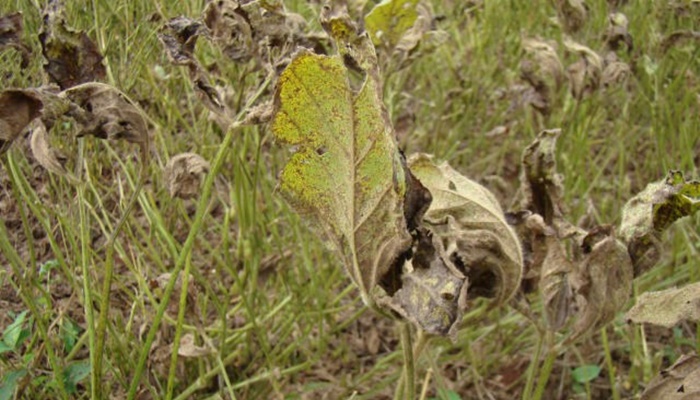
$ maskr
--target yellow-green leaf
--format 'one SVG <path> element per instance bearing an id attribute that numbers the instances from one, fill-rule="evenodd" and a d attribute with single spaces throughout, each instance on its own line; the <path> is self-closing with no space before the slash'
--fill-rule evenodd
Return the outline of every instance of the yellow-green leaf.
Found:
<path id="1" fill-rule="evenodd" d="M 402 37 L 414 24 L 418 16 L 417 8 L 418 0 L 385 0 L 376 6 L 375 6 L 365 18 L 365 26 L 371 36 L 373 42 L 376 46 L 385 45 L 392 49 L 400 41 Z"/>
<path id="2" fill-rule="evenodd" d="M 403 214 L 403 202 L 406 180 L 394 136 L 381 101 L 378 82 L 373 74 L 367 74 L 359 93 L 351 88 L 348 72 L 340 56 L 323 56 L 304 51 L 296 56 L 280 77 L 276 97 L 276 110 L 271 129 L 278 140 L 298 147 L 280 175 L 281 192 L 297 212 L 318 229 L 338 252 L 348 272 L 360 289 L 366 303 L 373 304 L 368 292 L 374 288 L 396 258 L 410 246 L 411 240 Z"/>

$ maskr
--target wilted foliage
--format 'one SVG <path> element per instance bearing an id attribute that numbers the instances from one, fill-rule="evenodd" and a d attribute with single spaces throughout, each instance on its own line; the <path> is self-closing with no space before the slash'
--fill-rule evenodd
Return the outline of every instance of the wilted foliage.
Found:
<path id="1" fill-rule="evenodd" d="M 22 13 L 18 12 L 7 15 L 0 16 L 0 51 L 2 51 L 6 48 L 13 48 L 19 52 L 20 52 L 22 58 L 21 67 L 26 68 L 29 64 L 31 52 L 27 45 L 22 42 L 21 37 L 23 30 Z"/>

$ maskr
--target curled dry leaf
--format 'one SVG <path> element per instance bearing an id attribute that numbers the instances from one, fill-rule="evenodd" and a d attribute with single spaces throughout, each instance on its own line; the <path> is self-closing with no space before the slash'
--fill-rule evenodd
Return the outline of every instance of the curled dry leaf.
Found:
<path id="1" fill-rule="evenodd" d="M 204 346 L 197 346 L 195 343 L 195 338 L 193 333 L 187 333 L 181 337 L 180 342 L 178 349 L 178 355 L 187 358 L 198 358 L 206 356 L 212 353 L 210 349 Z"/>
<path id="2" fill-rule="evenodd" d="M 523 269 L 522 253 L 518 239 L 505 220 L 504 214 L 494 196 L 484 187 L 458 173 L 446 163 L 435 165 L 430 156 L 419 154 L 409 158 L 409 167 L 413 173 L 432 194 L 433 200 L 424 218 L 425 228 L 430 229 L 444 251 L 443 258 L 456 266 L 459 271 L 467 277 L 469 284 L 468 290 L 470 298 L 481 296 L 492 298 L 494 305 L 505 304 L 515 293 L 519 287 Z"/>
<path id="3" fill-rule="evenodd" d="M 93 82 L 74 87 L 64 91 L 60 94 L 79 108 L 74 108 L 68 113 L 82 125 L 81 135 L 91 135 L 101 139 L 118 140 L 125 140 L 131 143 L 139 144 L 143 148 L 148 146 L 149 140 L 148 125 L 140 109 L 115 88 L 109 85 Z"/>
<path id="4" fill-rule="evenodd" d="M 589 48 L 575 42 L 565 37 L 564 44 L 568 51 L 579 56 L 579 60 L 567 68 L 571 91 L 574 98 L 580 100 L 585 96 L 595 92 L 600 86 L 602 76 L 603 64 L 601 57 L 595 52 Z"/>
<path id="5" fill-rule="evenodd" d="M 196 153 L 183 153 L 175 156 L 169 160 L 164 169 L 164 178 L 166 182 L 170 196 L 185 199 L 189 199 L 197 197 L 200 192 L 201 184 L 210 168 L 209 163 Z"/>
<path id="6" fill-rule="evenodd" d="M 161 30 L 158 37 L 165 49 L 169 59 L 173 65 L 186 66 L 189 72 L 189 76 L 198 95 L 208 109 L 217 114 L 225 114 L 226 112 L 224 104 L 219 94 L 214 87 L 210 84 L 208 76 L 200 64 L 194 57 L 194 50 L 198 37 L 202 35 L 208 35 L 207 29 L 201 22 L 184 17 L 177 17 L 167 22 Z"/>
<path id="7" fill-rule="evenodd" d="M 573 301 L 573 294 L 569 279 L 570 275 L 574 270 L 574 266 L 567 256 L 565 247 L 559 238 L 555 236 L 553 231 L 548 234 L 543 232 L 544 236 L 535 238 L 533 252 L 537 254 L 543 251 L 544 255 L 542 262 L 539 285 L 541 296 L 544 303 L 544 310 L 546 317 L 546 321 L 550 330 L 557 331 L 564 327 L 570 315 Z"/>
<path id="8" fill-rule="evenodd" d="M 700 181 L 686 181 L 680 171 L 670 171 L 664 180 L 650 184 L 640 193 L 628 201 L 623 209 L 621 224 L 619 230 L 621 238 L 627 243 L 628 250 L 633 262 L 635 276 L 640 275 L 653 267 L 659 259 L 659 240 L 661 232 L 667 228 L 679 218 L 692 215 L 700 209 Z"/>
<path id="9" fill-rule="evenodd" d="M 623 85 L 631 75 L 631 68 L 627 63 L 620 61 L 614 52 L 610 52 L 604 59 L 604 67 L 601 80 L 603 87 L 608 88 L 619 85 Z"/>
<path id="10" fill-rule="evenodd" d="M 400 58 L 401 62 L 398 68 L 400 69 L 409 65 L 413 60 L 417 58 L 433 52 L 442 45 L 448 41 L 449 34 L 442 30 L 436 29 L 432 10 L 428 4 L 418 2 L 416 9 L 418 16 L 413 26 L 404 33 L 394 48 L 394 54 Z"/>
<path id="11" fill-rule="evenodd" d="M 700 41 L 700 31 L 695 31 L 683 30 L 681 31 L 677 31 L 670 34 L 662 41 L 661 46 L 662 52 L 667 52 L 668 50 L 682 42 L 690 40 Z"/>
<path id="12" fill-rule="evenodd" d="M 566 33 L 573 33 L 579 31 L 583 26 L 588 18 L 588 8 L 584 1 L 585 0 L 556 0 L 555 3 L 559 19 Z"/>
<path id="13" fill-rule="evenodd" d="M 44 10 L 42 31 L 39 36 L 43 54 L 47 62 L 43 67 L 52 80 L 58 84 L 63 90 L 82 83 L 101 80 L 105 77 L 106 70 L 102 62 L 102 56 L 97 47 L 86 33 L 74 30 L 67 26 L 62 2 L 58 0 L 50 0 Z"/>
<path id="14" fill-rule="evenodd" d="M 653 292 L 646 292 L 639 296 L 635 305 L 626 315 L 627 320 L 636 323 L 649 323 L 670 328 L 683 321 L 688 321 L 695 322 L 700 321 L 700 283 L 694 283 L 683 287 Z"/>
<path id="15" fill-rule="evenodd" d="M 564 74 L 563 67 L 556 52 L 556 43 L 541 40 L 533 38 L 523 38 L 521 44 L 525 54 L 520 63 L 520 69 L 521 77 L 532 86 L 536 94 L 535 101 L 530 102 L 532 106 L 544 115 L 548 115 L 551 111 L 555 93 L 562 85 L 564 78 Z"/>
<path id="16" fill-rule="evenodd" d="M 644 392 L 642 393 L 641 400 L 695 400 L 700 399 L 700 358 L 696 354 L 682 355 L 672 366 L 665 369 L 648 384 Z"/>
<path id="17" fill-rule="evenodd" d="M 604 39 L 609 48 L 614 51 L 620 49 L 622 44 L 625 44 L 628 51 L 633 51 L 633 41 L 632 37 L 628 31 L 628 25 L 629 25 L 627 17 L 624 14 L 617 12 L 609 14 L 608 19 L 608 26 L 607 26 Z"/>
<path id="18" fill-rule="evenodd" d="M 0 16 L 0 52 L 6 48 L 15 48 L 21 55 L 22 60 L 20 66 L 25 69 L 28 66 L 31 53 L 29 47 L 24 44 L 21 39 L 21 35 L 23 31 L 22 17 L 22 13 L 18 12 L 12 14 Z"/>
<path id="19" fill-rule="evenodd" d="M 0 154 L 4 153 L 12 143 L 32 121 L 40 115 L 43 105 L 40 97 L 34 92 L 30 90 L 5 90 L 0 95 Z"/>
<path id="20" fill-rule="evenodd" d="M 381 46 L 392 49 L 400 42 L 404 35 L 409 29 L 413 27 L 418 18 L 418 0 L 385 0 L 375 6 L 365 17 L 365 27 L 369 33 L 373 43 L 377 46 Z"/>
<path id="21" fill-rule="evenodd" d="M 579 311 L 572 335 L 568 338 L 568 342 L 572 342 L 586 333 L 601 328 L 613 320 L 616 315 L 624 306 L 632 294 L 633 267 L 625 245 L 614 237 L 610 228 L 601 232 L 592 231 L 583 241 L 584 253 L 590 246 L 590 250 L 578 264 L 574 273 L 571 277 L 571 285 L 576 295 L 576 300 Z M 587 243 L 590 238 L 598 240 L 596 244 Z"/>
<path id="22" fill-rule="evenodd" d="M 33 125 L 32 133 L 30 143 L 31 150 L 35 158 L 40 165 L 52 173 L 62 176 L 72 178 L 72 175 L 64 167 L 66 159 L 65 155 L 59 153 L 49 145 L 49 135 L 45 125 L 42 121 L 36 121 Z"/>

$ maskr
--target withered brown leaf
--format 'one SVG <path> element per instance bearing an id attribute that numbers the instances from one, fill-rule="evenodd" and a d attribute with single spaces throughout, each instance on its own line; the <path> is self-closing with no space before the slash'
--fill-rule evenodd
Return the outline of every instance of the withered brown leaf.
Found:
<path id="1" fill-rule="evenodd" d="M 560 22 L 561 22 L 566 33 L 574 33 L 581 29 L 588 19 L 588 8 L 584 1 L 585 0 L 556 0 L 555 4 Z"/>
<path id="2" fill-rule="evenodd" d="M 43 105 L 39 96 L 30 90 L 11 90 L 4 90 L 0 95 L 0 155 L 7 151 L 11 144 L 24 130 L 31 122 L 40 115 Z"/>
<path id="3" fill-rule="evenodd" d="M 605 34 L 605 41 L 611 50 L 618 50 L 624 43 L 627 49 L 630 53 L 633 49 L 633 40 L 631 35 L 628 31 L 628 27 L 629 23 L 627 18 L 624 14 L 617 12 L 609 14 L 608 19 L 608 25 Z"/>
<path id="4" fill-rule="evenodd" d="M 64 166 L 66 159 L 64 155 L 58 153 L 49 143 L 49 135 L 45 125 L 42 121 L 36 121 L 33 126 L 30 145 L 33 155 L 39 164 L 46 169 L 51 172 L 61 176 L 71 176 Z"/>
<path id="5" fill-rule="evenodd" d="M 23 31 L 22 16 L 22 12 L 18 12 L 7 15 L 0 16 L 0 52 L 6 48 L 15 48 L 21 55 L 22 60 L 20 66 L 25 69 L 28 66 L 31 53 L 29 47 L 24 44 L 21 39 L 21 35 Z"/>
<path id="6" fill-rule="evenodd" d="M 610 229 L 596 244 L 588 244 L 584 238 L 585 247 L 591 246 L 590 252 L 580 261 L 576 267 L 575 273 L 571 275 L 571 285 L 576 294 L 576 300 L 579 311 L 572 335 L 567 341 L 572 342 L 586 333 L 601 327 L 612 321 L 617 313 L 622 309 L 632 294 L 633 267 L 625 245 L 614 237 Z M 598 232 L 592 231 L 590 235 L 599 236 Z"/>
<path id="7" fill-rule="evenodd" d="M 599 87 L 601 82 L 602 76 L 603 63 L 601 58 L 596 52 L 585 46 L 575 42 L 568 38 L 565 38 L 564 43 L 566 50 L 581 57 L 578 61 L 570 65 L 567 69 L 572 96 L 578 100 L 580 100 L 585 96 L 595 92 Z"/>
<path id="8" fill-rule="evenodd" d="M 648 384 L 644 392 L 642 393 L 641 400 L 696 400 L 700 399 L 700 357 L 695 354 L 687 354 L 680 357 L 672 366 L 665 369 Z"/>
<path id="9" fill-rule="evenodd" d="M 43 67 L 52 80 L 58 84 L 61 89 L 66 89 L 82 83 L 103 80 L 107 72 L 102 62 L 103 58 L 95 44 L 85 32 L 77 31 L 68 26 L 65 19 L 63 4 L 60 0 L 50 0 L 44 10 L 42 31 L 39 36 L 42 47 L 42 52 L 47 62 Z"/>
<path id="10" fill-rule="evenodd" d="M 555 94 L 562 84 L 564 80 L 564 74 L 563 67 L 556 51 L 556 43 L 533 38 L 522 38 L 521 45 L 525 53 L 520 62 L 520 73 L 522 78 L 531 85 L 538 97 L 538 101 L 531 102 L 532 106 L 544 115 L 548 115 L 551 111 Z"/>
<path id="11" fill-rule="evenodd" d="M 143 146 L 147 146 L 149 142 L 148 125 L 141 110 L 114 87 L 109 85 L 93 82 L 70 88 L 60 94 L 67 98 L 80 108 L 73 108 L 70 113 L 82 126 L 80 136 L 91 135 L 102 139 L 117 140 L 123 140 Z"/>
<path id="12" fill-rule="evenodd" d="M 164 171 L 164 178 L 171 196 L 186 199 L 195 198 L 200 192 L 200 188 L 206 174 L 210 167 L 209 163 L 196 153 L 182 153 L 171 158 L 166 165 Z"/>
<path id="13" fill-rule="evenodd" d="M 646 292 L 638 297 L 635 306 L 630 309 L 626 315 L 628 321 L 639 323 L 648 323 L 665 327 L 670 328 L 683 321 L 700 321 L 700 283 L 693 283 L 680 288 L 675 288 L 653 292 Z"/>
<path id="14" fill-rule="evenodd" d="M 504 214 L 494 196 L 484 187 L 458 173 L 446 163 L 435 165 L 430 157 L 424 154 L 411 155 L 409 162 L 409 168 L 421 182 L 432 193 L 433 200 L 424 218 L 424 225 L 440 243 L 444 251 L 443 258 L 452 263 L 466 276 L 469 282 L 469 298 L 482 296 L 492 298 L 494 306 L 506 303 L 515 293 L 519 286 L 522 275 L 523 261 L 520 243 L 513 231 L 506 222 Z"/>

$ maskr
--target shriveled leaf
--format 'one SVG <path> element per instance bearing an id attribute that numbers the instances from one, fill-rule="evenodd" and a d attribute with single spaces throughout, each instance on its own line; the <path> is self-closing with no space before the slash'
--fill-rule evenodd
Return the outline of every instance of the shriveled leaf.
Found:
<path id="1" fill-rule="evenodd" d="M 102 139 L 117 140 L 123 140 L 144 146 L 148 144 L 149 138 L 147 123 L 140 109 L 115 88 L 109 85 L 98 83 L 89 83 L 62 92 L 62 96 L 69 99 L 81 109 L 73 110 L 71 115 L 82 125 L 81 135 L 91 135 Z"/>
<path id="2" fill-rule="evenodd" d="M 567 68 L 572 96 L 578 100 L 596 91 L 600 85 L 602 76 L 603 64 L 602 59 L 596 52 L 585 46 L 575 42 L 568 38 L 564 38 L 564 45 L 568 51 L 576 55 L 581 56 L 579 60 Z"/>
<path id="3" fill-rule="evenodd" d="M 6 48 L 13 48 L 20 52 L 22 58 L 21 67 L 24 68 L 28 66 L 31 53 L 29 47 L 24 44 L 21 39 L 21 35 L 23 31 L 22 17 L 22 13 L 18 12 L 7 15 L 0 16 L 0 52 Z"/>
<path id="4" fill-rule="evenodd" d="M 683 287 L 653 292 L 646 292 L 639 296 L 634 307 L 627 312 L 626 317 L 629 321 L 637 323 L 649 323 L 662 326 L 669 328 L 683 321 L 688 321 L 695 322 L 700 321 L 700 283 L 694 283 Z"/>
<path id="5" fill-rule="evenodd" d="M 435 165 L 430 156 L 419 154 L 409 158 L 409 167 L 413 173 L 432 194 L 433 200 L 424 218 L 425 227 L 431 230 L 434 237 L 438 238 L 444 251 L 444 258 L 455 265 L 469 280 L 469 294 L 471 298 L 481 296 L 493 298 L 493 305 L 504 304 L 511 298 L 519 287 L 523 269 L 522 253 L 518 239 L 505 220 L 504 214 L 495 198 L 487 189 L 457 172 L 446 163 Z"/>
<path id="6" fill-rule="evenodd" d="M 627 243 L 628 249 L 634 265 L 635 276 L 639 275 L 653 267 L 658 260 L 659 256 L 658 243 L 661 232 L 680 218 L 692 215 L 700 209 L 700 181 L 686 181 L 680 171 L 670 171 L 664 180 L 650 184 L 640 193 L 628 201 L 623 209 L 621 225 L 619 230 L 621 238 Z"/>
<path id="7" fill-rule="evenodd" d="M 535 245 L 544 246 L 545 257 L 542 262 L 539 286 L 544 305 L 546 320 L 550 330 L 557 331 L 565 325 L 571 313 L 571 309 L 573 301 L 573 294 L 571 286 L 569 282 L 569 275 L 574 271 L 574 267 L 571 261 L 567 256 L 563 243 L 552 232 L 542 238 L 535 241 Z M 537 249 L 533 251 L 544 251 Z"/>
<path id="8" fill-rule="evenodd" d="M 212 353 L 209 348 L 202 346 L 196 346 L 195 341 L 194 334 L 190 333 L 186 333 L 180 340 L 180 344 L 178 350 L 178 355 L 187 358 L 198 358 L 206 356 Z"/>
<path id="9" fill-rule="evenodd" d="M 625 245 L 615 238 L 612 232 L 599 232 L 592 231 L 584 241 L 584 252 L 590 245 L 590 251 L 577 266 L 575 274 L 571 276 L 571 285 L 574 290 L 579 311 L 572 335 L 568 340 L 572 342 L 586 333 L 602 327 L 613 320 L 618 312 L 624 307 L 632 292 L 633 271 L 632 264 Z M 599 240 L 594 244 L 589 244 L 586 240 L 598 236 L 603 236 L 592 240 Z"/>
<path id="10" fill-rule="evenodd" d="M 416 9 L 418 13 L 418 17 L 412 27 L 405 32 L 394 48 L 394 54 L 400 58 L 399 69 L 408 66 L 414 60 L 422 56 L 433 53 L 437 49 L 448 41 L 449 37 L 448 33 L 440 29 L 436 29 L 432 10 L 428 4 L 418 2 Z"/>
<path id="11" fill-rule="evenodd" d="M 605 41 L 611 50 L 616 50 L 620 49 L 623 43 L 624 43 L 628 51 L 633 51 L 633 40 L 631 35 L 628 31 L 628 25 L 629 25 L 627 17 L 623 14 L 619 12 L 609 14 L 608 19 L 608 25 L 605 34 Z"/>
<path id="12" fill-rule="evenodd" d="M 62 176 L 72 176 L 64 167 L 66 159 L 64 155 L 58 153 L 55 149 L 51 147 L 49 140 L 49 135 L 45 126 L 42 121 L 38 121 L 34 125 L 30 142 L 30 147 L 35 158 L 40 165 L 52 173 Z"/>
<path id="13" fill-rule="evenodd" d="M 174 65 L 185 66 L 188 68 L 190 78 L 197 93 L 205 105 L 212 111 L 218 114 L 225 113 L 225 107 L 220 95 L 210 83 L 207 74 L 198 61 L 194 57 L 194 50 L 198 38 L 203 35 L 208 35 L 207 29 L 201 22 L 181 16 L 170 20 L 165 24 L 158 36 L 165 49 L 169 59 Z"/>
<path id="14" fill-rule="evenodd" d="M 369 293 L 381 280 L 397 257 L 410 247 L 411 240 L 403 215 L 403 203 L 406 181 L 397 146 L 380 97 L 378 80 L 368 73 L 360 91 L 356 93 L 351 88 L 347 71 L 340 56 L 323 56 L 301 51 L 280 76 L 275 98 L 276 110 L 271 129 L 278 140 L 298 148 L 280 175 L 280 191 L 296 211 L 317 228 L 337 251 L 347 271 L 359 288 L 366 303 L 373 304 Z"/>
<path id="15" fill-rule="evenodd" d="M 86 82 L 97 81 L 104 79 L 106 71 L 102 61 L 102 56 L 97 47 L 86 33 L 72 29 L 66 23 L 63 5 L 60 0 L 50 0 L 43 13 L 44 20 L 42 31 L 39 36 L 43 54 L 47 62 L 44 68 L 51 79 L 64 89 Z"/>
<path id="16" fill-rule="evenodd" d="M 691 40 L 700 41 L 700 31 L 681 30 L 672 33 L 665 37 L 661 44 L 661 48 L 663 52 L 667 52 L 669 50 L 673 47 L 683 42 Z"/>
<path id="17" fill-rule="evenodd" d="M 170 159 L 166 165 L 164 172 L 164 178 L 171 196 L 186 199 L 196 198 L 199 194 L 201 185 L 210 167 L 209 163 L 196 153 L 183 153 L 177 155 Z"/>
<path id="18" fill-rule="evenodd" d="M 11 144 L 24 130 L 31 122 L 40 115 L 43 105 L 41 100 L 34 92 L 27 90 L 5 90 L 0 95 L 0 155 L 8 150 Z"/>
<path id="19" fill-rule="evenodd" d="M 373 43 L 377 46 L 385 46 L 392 49 L 397 45 L 404 35 L 414 24 L 419 16 L 417 10 L 418 0 L 385 0 L 375 6 L 372 10 L 365 18 L 365 26 L 371 37 Z"/>
<path id="20" fill-rule="evenodd" d="M 700 358 L 696 354 L 682 355 L 672 366 L 665 369 L 648 384 L 646 390 L 642 393 L 641 400 L 696 400 L 700 399 Z"/>
<path id="21" fill-rule="evenodd" d="M 604 88 L 609 88 L 618 85 L 624 84 L 632 74 L 630 66 L 627 63 L 620 61 L 614 52 L 610 52 L 604 59 L 604 69 L 603 69 L 601 82 Z"/>
<path id="22" fill-rule="evenodd" d="M 525 54 L 521 60 L 520 65 L 520 69 L 521 77 L 531 85 L 540 100 L 531 103 L 534 107 L 544 115 L 548 115 L 551 111 L 554 95 L 564 81 L 564 74 L 563 67 L 556 51 L 556 43 L 533 38 L 523 38 L 521 44 Z"/>
<path id="23" fill-rule="evenodd" d="M 588 19 L 588 10 L 584 0 L 556 0 L 555 4 L 558 14 L 559 19 L 563 26 L 564 30 L 568 33 L 576 32 L 580 30 Z"/>

